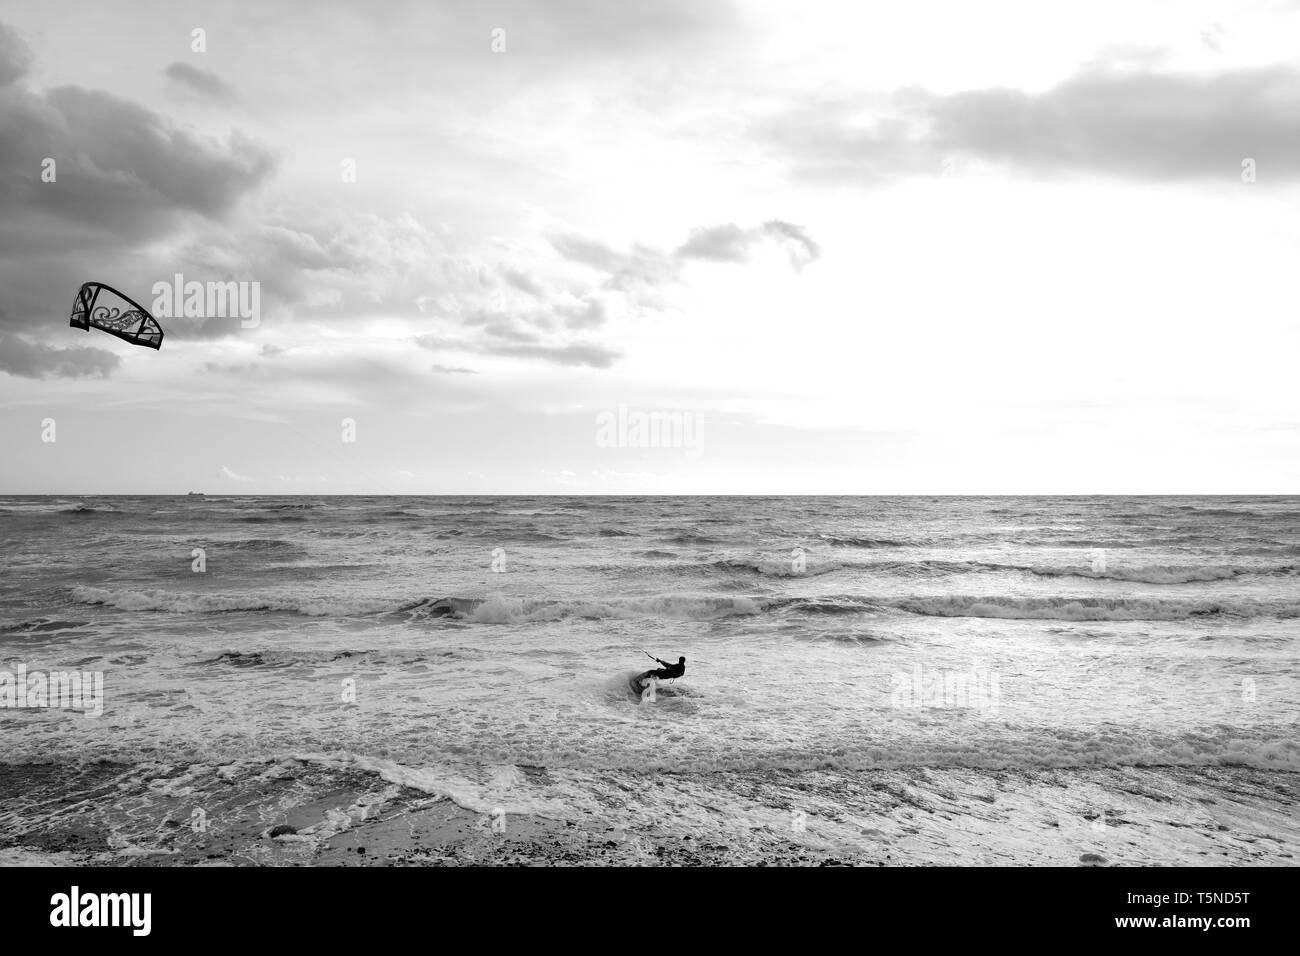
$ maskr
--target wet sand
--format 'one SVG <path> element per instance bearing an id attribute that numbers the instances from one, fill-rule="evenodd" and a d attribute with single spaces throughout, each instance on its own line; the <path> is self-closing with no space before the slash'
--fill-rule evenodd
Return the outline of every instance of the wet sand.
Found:
<path id="1" fill-rule="evenodd" d="M 85 864 L 143 866 L 193 865 L 438 866 L 491 865 L 1078 865 L 1294 865 L 1300 840 L 1300 775 L 1243 768 L 1120 768 L 1037 771 L 913 770 L 723 774 L 707 784 L 726 792 L 728 806 L 744 793 L 754 811 L 703 828 L 611 809 L 564 821 L 534 814 L 479 812 L 369 772 L 286 760 L 182 767 L 98 763 L 75 768 L 57 764 L 5 765 L 0 776 L 0 865 Z M 684 788 L 688 782 L 669 774 L 620 775 L 619 787 Z M 695 775 L 680 795 L 684 812 L 707 810 L 708 795 Z"/>

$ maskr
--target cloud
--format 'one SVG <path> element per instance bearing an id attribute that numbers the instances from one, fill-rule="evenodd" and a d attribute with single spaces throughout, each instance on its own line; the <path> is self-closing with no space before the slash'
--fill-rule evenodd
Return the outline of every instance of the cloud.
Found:
<path id="1" fill-rule="evenodd" d="M 489 3 L 474 4 L 457 1 L 357 9 L 350 5 L 338 4 L 357 26 L 357 39 L 375 38 L 381 51 L 398 62 L 407 55 L 451 65 L 463 73 L 467 64 L 481 63 L 490 50 L 491 31 L 499 27 L 505 31 L 506 57 L 521 62 L 530 76 L 576 71 L 586 73 L 595 65 L 626 72 L 629 59 L 649 59 L 658 67 L 667 62 L 698 62 L 717 46 L 732 44 L 744 26 L 739 5 L 728 0 L 700 4 L 697 0 L 631 0 L 616 5 L 596 0 L 552 0 L 541 6 L 533 0 L 493 0 Z"/>
<path id="2" fill-rule="evenodd" d="M 558 58 L 572 57 L 577 52 L 614 60 L 635 52 L 658 57 L 665 49 L 710 36 L 728 40 L 738 25 L 736 6 L 730 2 L 701 4 L 692 0 L 661 0 L 626 3 L 613 6 L 596 0 L 557 0 L 543 9 L 529 0 L 505 0 L 497 9 L 524 28 L 525 43 L 521 45 Z"/>
<path id="3" fill-rule="evenodd" d="M 742 263 L 750 260 L 761 242 L 774 242 L 786 249 L 792 264 L 797 270 L 820 257 L 820 249 L 801 227 L 779 219 L 773 219 L 754 227 L 744 228 L 732 223 L 692 229 L 686 240 L 670 253 L 637 243 L 626 251 L 620 251 L 599 240 L 572 234 L 553 235 L 550 239 L 553 249 L 567 260 L 607 273 L 603 288 L 643 296 L 655 289 L 680 282 L 682 262 L 693 259 L 719 262 Z"/>
<path id="4" fill-rule="evenodd" d="M 786 249 L 793 267 L 799 270 L 820 256 L 820 248 L 800 227 L 781 220 L 771 220 L 756 227 L 743 229 L 733 223 L 693 230 L 688 240 L 675 251 L 678 257 L 738 263 L 748 261 L 752 255 L 756 246 L 765 241 L 774 241 Z"/>
<path id="5" fill-rule="evenodd" d="M 617 251 L 606 242 L 574 234 L 562 234 L 551 238 L 551 245 L 564 258 L 607 272 L 615 272 L 623 268 L 628 261 L 628 257 Z"/>
<path id="6" fill-rule="evenodd" d="M 1202 30 L 1201 35 L 1202 44 L 1208 49 L 1216 53 L 1222 52 L 1222 43 L 1225 33 L 1223 26 L 1220 22 L 1216 21 L 1211 24 L 1209 28 Z"/>
<path id="7" fill-rule="evenodd" d="M 553 364 L 569 366 L 585 366 L 601 369 L 610 368 L 621 355 L 616 351 L 596 345 L 569 344 L 558 346 L 536 345 L 512 345 L 490 346 L 481 349 L 485 354 L 521 358 L 537 358 Z"/>
<path id="8" fill-rule="evenodd" d="M 590 329 L 600 327 L 608 320 L 609 314 L 608 306 L 601 298 L 594 296 L 584 299 L 578 300 L 571 304 L 560 304 L 555 307 L 556 314 L 561 317 L 569 329 Z"/>
<path id="9" fill-rule="evenodd" d="M 524 359 L 535 359 L 552 364 L 568 366 L 584 366 L 601 369 L 610 368 L 621 355 L 616 351 L 596 344 L 575 342 L 556 344 L 545 344 L 522 335 L 494 339 L 490 338 L 458 339 L 431 333 L 416 336 L 415 341 L 420 347 L 437 351 L 456 352 Z M 434 371 L 472 371 L 435 365 Z"/>
<path id="10" fill-rule="evenodd" d="M 479 374 L 476 370 L 468 368 L 435 364 L 431 366 L 431 370 L 439 374 Z"/>
<path id="11" fill-rule="evenodd" d="M 30 48 L 14 28 L 0 22 L 0 86 L 6 86 L 13 83 L 26 74 L 31 65 L 33 58 Z"/>
<path id="12" fill-rule="evenodd" d="M 242 475 L 237 473 L 223 464 L 218 471 L 218 477 L 237 482 L 243 483 L 255 481 L 256 479 L 252 477 Z"/>
<path id="13" fill-rule="evenodd" d="M 277 163 L 268 149 L 236 130 L 223 137 L 201 134 L 143 106 L 108 93 L 69 85 L 39 92 L 20 82 L 32 63 L 31 51 L 12 27 L 0 23 L 0 209 L 0 325 L 28 329 L 33 321 L 68 312 L 76 288 L 88 278 L 99 278 L 127 290 L 147 289 L 156 280 L 170 276 L 182 259 L 167 241 L 183 233 L 200 235 L 207 229 L 222 233 L 236 208 L 270 178 Z M 106 368 L 102 359 L 63 358 L 63 368 Z M 185 323 L 167 329 L 186 336 Z"/>
<path id="14" fill-rule="evenodd" d="M 1255 157 L 1272 177 L 1300 177 L 1300 74 L 1289 68 L 1268 68 L 1202 76 L 1100 70 L 1079 75 L 1036 97 L 999 89 L 957 94 L 938 100 L 929 111 L 935 123 L 935 140 L 941 148 L 968 151 L 985 158 L 1041 172 L 1088 171 L 1135 179 L 1173 179 L 1206 178 L 1237 181 L 1243 157 Z"/>
<path id="15" fill-rule="evenodd" d="M 944 95 L 905 89 L 871 106 L 871 119 L 862 120 L 863 104 L 845 101 L 805 104 L 761 125 L 758 135 L 785 157 L 798 178 L 869 184 L 906 175 L 934 175 L 944 158 L 960 154 L 1040 177 L 1091 174 L 1142 181 L 1201 180 L 1237 181 L 1244 157 L 1257 159 L 1261 173 L 1278 180 L 1300 177 L 1300 71 L 1280 66 L 1204 74 L 1157 72 L 1112 60 L 1087 68 L 1040 94 L 1006 88 L 977 89 Z"/>
<path id="16" fill-rule="evenodd" d="M 43 344 L 29 342 L 17 336 L 0 337 L 0 370 L 14 376 L 37 379 L 54 378 L 105 378 L 121 364 L 120 356 L 98 348 L 82 346 L 57 348 Z"/>
<path id="17" fill-rule="evenodd" d="M 538 297 L 544 295 L 544 290 L 534 277 L 518 269 L 508 268 L 503 270 L 502 275 L 506 282 L 515 288 L 530 295 Z"/>
<path id="18" fill-rule="evenodd" d="M 687 258 L 711 259 L 717 261 L 740 262 L 747 258 L 753 238 L 752 233 L 742 229 L 733 223 L 728 223 L 723 225 L 707 228 L 700 228 L 693 230 L 689 239 L 677 251 L 677 255 Z"/>
<path id="19" fill-rule="evenodd" d="M 187 92 L 225 103 L 234 102 L 237 98 L 236 91 L 216 73 L 206 71 L 182 62 L 173 62 L 166 67 L 163 72 L 173 83 Z"/>
<path id="20" fill-rule="evenodd" d="M 618 250 L 600 240 L 573 234 L 565 234 L 550 237 L 551 246 L 562 258 L 606 274 L 602 288 L 639 297 L 640 304 L 654 306 L 658 290 L 680 281 L 680 264 L 672 255 L 639 243 L 624 251 Z"/>
<path id="21" fill-rule="evenodd" d="M 149 289 L 180 271 L 189 282 L 259 282 L 261 312 L 268 329 L 303 320 L 315 326 L 360 318 L 409 323 L 422 313 L 463 352 L 573 367 L 610 368 L 621 353 L 598 340 L 609 325 L 669 307 L 685 265 L 700 249 L 681 254 L 640 244 L 617 248 L 597 238 L 558 237 L 553 248 L 470 239 L 428 226 L 414 214 L 387 216 L 350 206 L 348 195 L 268 194 L 266 203 L 247 203 L 270 181 L 278 164 L 271 150 L 235 129 L 220 138 L 200 133 L 144 106 L 104 91 L 65 86 L 40 92 L 14 81 L 28 74 L 32 54 L 14 31 L 0 34 L 0 109 L 0 200 L 7 214 L 0 224 L 0 326 L 65 315 L 72 292 L 86 277 L 102 278 L 147 303 Z M 509 33 L 510 62 L 567 61 L 550 69 L 569 70 L 574 54 L 615 67 L 626 53 L 681 56 L 705 42 L 726 41 L 739 16 L 730 5 L 701 10 L 686 0 L 632 6 L 617 12 L 576 0 L 561 0 L 543 16 L 527 3 L 511 1 L 499 9 Z M 816 247 L 794 226 L 775 220 L 742 230 L 740 259 L 764 242 L 782 245 L 796 268 L 816 257 Z M 236 91 L 219 75 L 178 60 L 162 70 L 173 87 L 214 100 L 233 100 Z M 237 321 L 174 316 L 163 323 L 175 342 L 205 343 L 246 334 Z M 210 361 L 200 367 L 214 374 L 261 375 L 268 360 L 291 377 L 311 379 L 321 363 L 268 353 L 241 368 Z M 46 154 L 58 161 L 58 180 L 42 184 L 37 173 Z M 437 368 L 441 375 L 468 374 L 475 363 L 454 358 Z M 393 17 L 374 18 L 377 30 L 407 32 Z M 381 374 L 356 354 L 348 357 L 357 374 Z M 477 60 L 494 63 L 485 41 Z"/>
<path id="22" fill-rule="evenodd" d="M 70 226 L 101 230 L 118 243 L 158 238 L 179 225 L 176 217 L 187 212 L 217 220 L 268 177 L 275 164 L 270 152 L 236 130 L 223 139 L 181 129 L 164 116 L 110 94 L 67 85 L 39 95 L 12 87 L 0 91 L 0 126 L 13 145 L 0 158 L 0 196 L 17 213 L 59 218 Z M 57 162 L 57 180 L 50 183 L 32 183 L 31 170 L 40 170 L 46 156 Z"/>

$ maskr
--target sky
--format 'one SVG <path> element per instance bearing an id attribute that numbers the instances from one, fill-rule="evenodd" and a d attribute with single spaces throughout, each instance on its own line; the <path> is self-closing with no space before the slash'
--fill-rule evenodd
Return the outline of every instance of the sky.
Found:
<path id="1" fill-rule="evenodd" d="M 1292 302 L 1300 223 L 1300 2 L 881 3 L 514 0 L 389 3 L 0 3 L 0 493 L 497 494 L 1116 494 L 1300 492 L 1300 316 Z M 79 285 L 100 280 L 154 311 L 167 334 L 158 352 L 67 323 Z M 240 283 L 257 314 L 195 303 L 188 316 L 161 290 L 182 283 Z"/>

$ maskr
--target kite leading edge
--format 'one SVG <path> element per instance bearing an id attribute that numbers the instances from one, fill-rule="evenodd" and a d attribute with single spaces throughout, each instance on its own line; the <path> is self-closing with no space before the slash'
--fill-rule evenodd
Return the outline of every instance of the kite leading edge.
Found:
<path id="1" fill-rule="evenodd" d="M 144 308 L 124 294 L 103 283 L 87 282 L 80 287 L 70 318 L 70 326 L 88 331 L 92 327 L 137 345 L 160 349 L 164 333 L 156 319 Z M 113 302 L 114 297 L 123 304 Z"/>

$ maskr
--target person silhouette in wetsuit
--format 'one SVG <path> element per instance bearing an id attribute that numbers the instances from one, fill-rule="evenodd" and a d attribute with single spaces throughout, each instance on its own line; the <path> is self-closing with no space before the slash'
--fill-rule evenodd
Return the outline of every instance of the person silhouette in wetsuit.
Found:
<path id="1" fill-rule="evenodd" d="M 683 655 L 676 664 L 669 664 L 658 658 L 654 658 L 659 664 L 663 665 L 661 669 L 652 670 L 647 672 L 643 677 L 654 676 L 660 679 L 673 679 L 684 675 L 686 658 Z"/>

